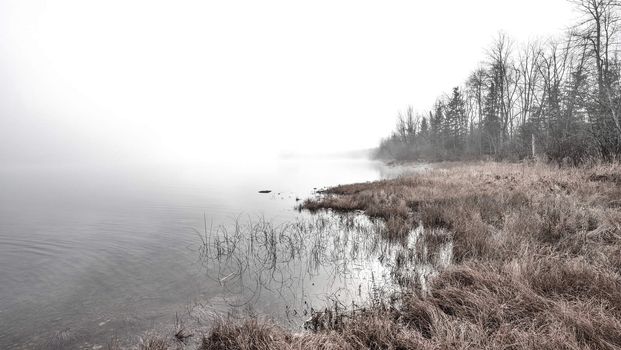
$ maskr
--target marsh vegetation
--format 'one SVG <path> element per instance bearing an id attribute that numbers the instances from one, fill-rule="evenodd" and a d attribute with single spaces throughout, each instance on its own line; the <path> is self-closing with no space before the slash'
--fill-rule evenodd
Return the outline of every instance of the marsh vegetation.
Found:
<path id="1" fill-rule="evenodd" d="M 447 266 L 451 257 L 451 242 L 446 230 L 433 230 L 423 231 L 421 227 L 413 227 L 405 242 L 386 240 L 386 226 L 382 220 L 369 217 L 361 212 L 339 213 L 322 212 L 311 216 L 303 215 L 294 221 L 277 225 L 262 218 L 238 217 L 231 226 L 205 227 L 199 234 L 202 242 L 199 250 L 200 262 L 207 278 L 222 289 L 220 301 L 210 300 L 211 306 L 200 303 L 189 306 L 186 314 L 176 317 L 175 326 L 149 334 L 141 344 L 148 350 L 151 341 L 166 348 L 181 346 L 208 346 L 208 341 L 196 336 L 250 320 L 256 324 L 267 322 L 288 331 L 316 334 L 344 327 L 350 320 L 389 303 L 395 307 L 400 303 L 400 296 L 407 294 L 413 286 L 425 290 L 431 277 L 437 273 L 440 266 Z M 220 302 L 221 308 L 214 313 L 213 302 Z"/>
<path id="2" fill-rule="evenodd" d="M 286 348 L 376 349 L 501 348 L 524 349 L 615 349 L 621 345 L 621 215 L 618 211 L 621 195 L 618 179 L 619 165 L 601 165 L 588 168 L 559 168 L 543 165 L 482 163 L 471 165 L 456 165 L 398 179 L 341 186 L 329 189 L 321 196 L 304 202 L 304 207 L 314 210 L 361 211 L 386 223 L 385 229 L 377 232 L 384 240 L 402 245 L 401 254 L 415 253 L 418 258 L 425 257 L 437 270 L 427 284 L 416 283 L 412 276 L 393 274 L 397 285 L 402 286 L 398 294 L 388 294 L 363 309 L 345 313 L 346 317 L 309 332 L 296 332 L 257 318 L 218 322 L 202 340 L 202 349 L 257 349 Z M 423 249 L 407 249 L 413 230 L 422 226 L 417 236 L 425 243 Z M 398 265 L 405 256 L 397 254 L 395 271 L 408 271 L 407 265 Z M 449 242 L 450 250 L 438 249 Z M 436 257 L 450 253 L 450 259 Z"/>

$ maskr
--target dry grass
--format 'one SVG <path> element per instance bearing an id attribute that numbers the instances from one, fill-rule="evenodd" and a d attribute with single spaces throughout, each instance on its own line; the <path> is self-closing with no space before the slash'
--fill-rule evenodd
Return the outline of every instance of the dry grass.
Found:
<path id="1" fill-rule="evenodd" d="M 240 323 L 220 322 L 204 339 L 202 349 L 467 349 L 621 349 L 621 185 L 621 166 L 616 164 L 582 168 L 561 169 L 544 165 L 481 163 L 435 170 L 411 177 L 368 183 L 340 186 L 326 190 L 323 196 L 305 201 L 302 206 L 310 210 L 330 209 L 340 211 L 361 210 L 371 216 L 384 219 L 387 227 L 385 238 L 406 241 L 412 229 L 421 224 L 425 227 L 424 240 L 428 246 L 440 245 L 450 239 L 453 245 L 453 264 L 441 270 L 424 293 L 414 286 L 395 303 L 384 303 L 350 316 L 337 327 L 329 327 L 313 333 L 294 334 L 269 323 L 250 320 Z"/>

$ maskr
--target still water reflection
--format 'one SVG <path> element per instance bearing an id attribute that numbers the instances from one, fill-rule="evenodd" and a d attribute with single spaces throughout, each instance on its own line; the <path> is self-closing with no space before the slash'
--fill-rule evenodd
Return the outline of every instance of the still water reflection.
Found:
<path id="1" fill-rule="evenodd" d="M 254 305 L 257 311 L 294 324 L 315 304 L 343 291 L 362 293 L 361 279 L 370 279 L 371 266 L 343 265 L 341 258 L 331 257 L 330 264 L 319 264 L 318 258 L 325 259 L 327 241 L 334 248 L 354 242 L 347 232 L 313 217 L 305 224 L 306 215 L 295 211 L 296 199 L 311 196 L 315 188 L 343 183 L 366 181 L 393 176 L 402 171 L 363 159 L 290 159 L 279 161 L 157 166 L 105 166 L 49 165 L 5 166 L 0 171 L 0 349 L 34 348 L 49 344 L 49 339 L 61 334 L 77 346 L 104 344 L 113 336 L 127 338 L 175 320 L 175 314 L 188 311 L 190 305 L 202 305 L 200 312 L 225 312 L 232 307 Z M 264 233 L 271 230 L 279 234 L 285 231 L 318 234 L 313 241 L 315 252 L 302 251 L 295 241 L 273 248 L 290 250 L 290 261 L 270 261 L 274 256 L 246 244 L 272 244 Z M 243 235 L 243 245 L 232 247 L 233 235 Z M 299 254 L 315 254 L 315 266 L 308 266 L 309 256 L 301 258 Z M 373 258 L 353 256 L 354 261 L 377 261 Z M 272 190 L 268 195 L 257 192 L 265 189 Z M 352 279 L 352 269 L 360 272 Z M 316 225 L 304 229 L 300 225 Z"/>

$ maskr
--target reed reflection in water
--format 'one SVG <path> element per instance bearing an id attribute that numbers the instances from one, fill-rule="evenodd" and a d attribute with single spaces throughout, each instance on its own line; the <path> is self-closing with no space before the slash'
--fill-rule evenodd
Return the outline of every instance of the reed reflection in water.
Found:
<path id="1" fill-rule="evenodd" d="M 275 224 L 264 218 L 238 217 L 232 225 L 212 227 L 207 221 L 201 232 L 197 231 L 201 238 L 200 258 L 207 277 L 222 287 L 221 302 L 233 310 L 250 310 L 257 314 L 267 315 L 296 327 L 301 326 L 313 316 L 328 309 L 340 312 L 354 311 L 402 291 L 402 287 L 417 284 L 424 293 L 428 278 L 450 262 L 452 245 L 449 233 L 435 230 L 424 231 L 422 227 L 412 230 L 406 242 L 387 241 L 382 233 L 385 227 L 381 220 L 372 219 L 360 213 L 340 214 L 325 212 L 317 215 L 305 215 L 290 223 Z"/>

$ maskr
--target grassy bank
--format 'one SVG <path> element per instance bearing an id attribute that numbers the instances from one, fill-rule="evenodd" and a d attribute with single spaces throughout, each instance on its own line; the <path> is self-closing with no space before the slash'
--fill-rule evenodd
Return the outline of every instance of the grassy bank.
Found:
<path id="1" fill-rule="evenodd" d="M 339 186 L 326 190 L 323 196 L 305 201 L 303 206 L 310 210 L 328 209 L 342 211 L 360 210 L 386 221 L 385 239 L 406 241 L 411 229 L 423 224 L 425 235 L 440 229 L 449 235 L 436 240 L 452 240 L 452 264 L 440 271 L 425 290 L 414 284 L 395 302 L 388 302 L 359 312 L 312 333 L 295 334 L 268 323 L 252 320 L 241 323 L 220 322 L 203 340 L 203 349 L 289 349 L 312 348 L 335 349 L 477 348 L 546 349 L 613 349 L 621 346 L 621 165 L 610 165 L 579 169 L 561 169 L 550 166 L 485 163 L 432 170 L 415 176 L 377 182 Z M 433 252 L 434 243 L 426 248 Z"/>

